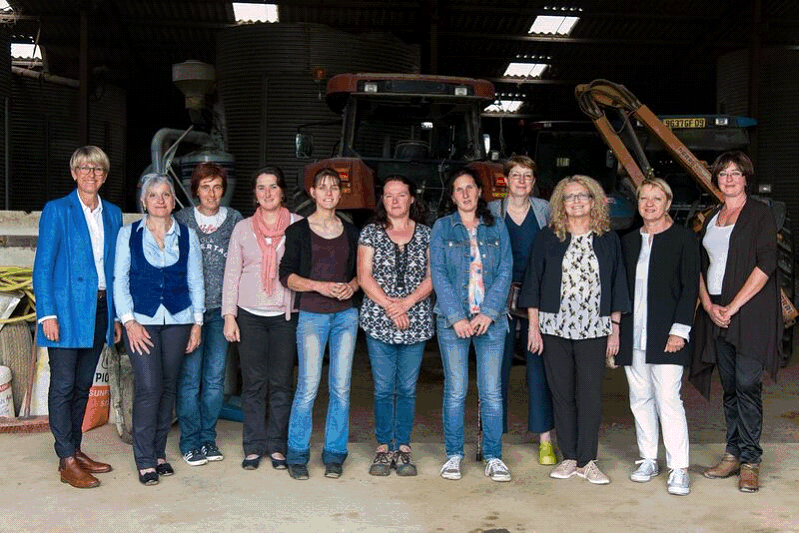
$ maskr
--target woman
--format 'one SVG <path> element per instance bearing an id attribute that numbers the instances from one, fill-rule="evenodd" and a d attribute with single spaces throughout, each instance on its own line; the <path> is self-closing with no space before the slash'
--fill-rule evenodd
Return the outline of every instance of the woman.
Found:
<path id="1" fill-rule="evenodd" d="M 620 331 L 620 351 L 616 358 L 616 365 L 624 365 L 630 392 L 630 406 L 636 422 L 636 432 L 640 458 L 638 466 L 629 476 L 633 482 L 647 482 L 659 474 L 657 458 L 660 421 L 670 474 L 667 483 L 668 494 L 685 495 L 690 492 L 689 468 L 689 437 L 685 413 L 680 394 L 684 366 L 688 366 L 690 358 L 688 344 L 697 296 L 697 281 L 700 270 L 699 247 L 696 237 L 689 229 L 674 224 L 668 213 L 673 196 L 670 186 L 662 179 L 646 179 L 637 189 L 638 209 L 643 221 L 642 229 L 627 234 L 621 241 L 629 291 L 633 296 L 633 313 L 623 316 Z M 613 357 L 608 360 L 609 367 L 615 368 Z"/>
<path id="2" fill-rule="evenodd" d="M 104 344 L 111 345 L 121 339 L 121 325 L 115 321 L 112 285 L 116 237 L 123 221 L 119 207 L 99 198 L 99 190 L 107 178 L 110 165 L 108 156 L 97 146 L 85 146 L 74 151 L 70 161 L 70 170 L 77 187 L 70 195 L 47 202 L 41 214 L 33 273 L 38 321 L 36 344 L 48 348 L 50 379 L 48 395 L 49 425 L 55 440 L 55 451 L 59 459 L 58 473 L 61 481 L 77 488 L 97 487 L 101 482 L 93 474 L 111 472 L 111 465 L 91 459 L 82 449 L 82 423 L 97 364 Z"/>
<path id="3" fill-rule="evenodd" d="M 533 196 L 536 166 L 533 160 L 526 156 L 513 156 L 504 163 L 504 172 L 508 185 L 508 197 L 490 203 L 489 208 L 494 216 L 503 218 L 510 237 L 513 259 L 512 293 L 519 290 L 523 280 L 535 239 L 541 229 L 546 226 L 549 215 L 549 207 L 546 201 Z M 539 435 L 539 461 L 541 465 L 554 465 L 556 461 L 550 433 L 553 427 L 553 416 L 552 401 L 545 373 L 542 355 L 526 351 L 526 378 L 528 393 L 528 431 Z M 508 432 L 508 396 L 510 375 L 516 344 L 518 325 L 521 337 L 527 345 L 528 331 L 527 311 L 511 308 L 509 328 L 505 341 L 502 372 L 503 432 Z"/>
<path id="4" fill-rule="evenodd" d="M 600 185 L 588 176 L 577 175 L 563 179 L 557 184 L 550 201 L 551 224 L 537 235 L 518 305 L 528 308 L 529 327 L 528 350 L 543 354 L 547 379 L 553 397 L 555 422 L 559 445 L 564 459 L 549 475 L 554 478 L 566 479 L 576 474 L 597 485 L 611 482 L 596 464 L 598 436 L 602 413 L 602 384 L 604 372 L 604 358 L 616 355 L 619 348 L 619 328 L 621 314 L 629 311 L 630 306 L 618 236 L 611 231 L 605 195 Z"/>
<path id="5" fill-rule="evenodd" d="M 765 369 L 775 380 L 781 359 L 782 320 L 776 271 L 777 259 L 776 225 L 770 207 L 747 196 L 747 188 L 754 175 L 753 164 L 743 152 L 734 151 L 721 154 L 712 165 L 712 174 L 724 198 L 724 202 L 706 222 L 701 232 L 703 249 L 700 282 L 700 296 L 703 312 L 699 313 L 696 324 L 697 338 L 691 374 L 693 382 L 708 399 L 711 373 L 714 363 L 718 365 L 723 391 L 723 404 L 727 429 L 726 450 L 719 464 L 703 473 L 708 478 L 725 478 L 739 471 L 739 489 L 743 492 L 756 492 L 759 488 L 759 469 L 762 452 L 759 442 L 762 428 L 763 411 L 761 395 L 761 375 Z"/>
<path id="6" fill-rule="evenodd" d="M 114 300 L 118 315 L 125 328 L 124 337 L 134 374 L 133 425 L 133 449 L 140 482 L 146 485 L 158 484 L 159 475 L 167 476 L 175 473 L 166 459 L 165 449 L 175 403 L 177 382 L 184 354 L 190 353 L 200 345 L 204 311 L 204 294 L 202 260 L 199 241 L 195 232 L 175 220 L 172 215 L 175 204 L 175 195 L 171 179 L 165 175 L 149 174 L 144 177 L 140 199 L 146 214 L 143 219 L 121 229 L 117 238 L 114 287 Z"/>
<path id="7" fill-rule="evenodd" d="M 352 364 L 358 325 L 358 313 L 355 295 L 359 288 L 356 273 L 358 230 L 351 224 L 338 217 L 334 211 L 341 198 L 339 173 L 332 168 L 323 168 L 314 175 L 310 195 L 317 207 L 314 213 L 290 226 L 286 229 L 286 251 L 280 263 L 280 282 L 297 293 L 295 300 L 299 313 L 296 335 L 299 361 L 298 382 L 292 406 L 289 426 L 287 460 L 290 477 L 300 480 L 308 479 L 309 446 L 313 424 L 312 411 L 320 381 L 325 347 L 329 344 L 329 400 L 325 431 L 325 442 L 322 454 L 326 477 L 338 478 L 342 475 L 349 435 L 349 400 Z"/>
<path id="8" fill-rule="evenodd" d="M 175 219 L 194 231 L 198 236 L 202 251 L 205 300 L 205 310 L 200 345 L 183 359 L 178 384 L 176 408 L 180 430 L 179 447 L 184 460 L 191 466 L 203 465 L 209 461 L 222 461 L 223 455 L 216 443 L 216 426 L 223 400 L 228 343 L 223 336 L 223 321 L 221 313 L 223 275 L 230 237 L 235 226 L 242 218 L 240 212 L 220 205 L 227 187 L 227 171 L 215 163 L 201 163 L 196 166 L 191 176 L 191 194 L 199 200 L 199 205 L 187 207 L 176 214 Z"/>
<path id="9" fill-rule="evenodd" d="M 282 171 L 277 167 L 265 167 L 254 174 L 253 191 L 257 209 L 253 216 L 238 223 L 231 237 L 225 269 L 222 302 L 225 338 L 230 342 L 237 342 L 243 382 L 242 390 L 244 470 L 256 470 L 264 453 L 269 455 L 273 469 L 286 469 L 287 433 L 293 391 L 292 386 L 295 357 L 295 335 L 297 316 L 293 303 L 294 294 L 279 283 L 277 267 L 286 249 L 285 231 L 289 225 L 302 218 L 284 207 L 286 185 Z"/>
<path id="10" fill-rule="evenodd" d="M 365 332 L 375 388 L 374 401 L 377 448 L 369 473 L 376 476 L 388 476 L 393 466 L 399 476 L 413 476 L 418 474 L 411 454 L 410 441 L 414 418 L 416 385 L 426 341 L 433 336 L 431 282 L 428 255 L 431 229 L 424 225 L 425 211 L 417 201 L 414 183 L 404 176 L 391 176 L 384 182 L 382 199 L 377 208 L 373 223 L 367 225 L 361 232 L 358 250 L 358 281 L 365 294 L 360 314 L 360 325 Z"/>
<path id="11" fill-rule="evenodd" d="M 506 305 L 511 280 L 512 256 L 508 234 L 502 219 L 493 217 L 483 197 L 480 177 L 474 169 L 466 167 L 454 171 L 448 184 L 449 200 L 446 210 L 452 213 L 437 220 L 432 229 L 431 242 L 431 275 L 437 298 L 435 308 L 438 339 L 445 375 L 443 410 L 446 453 L 448 458 L 439 472 L 444 479 L 461 479 L 461 461 L 464 456 L 464 407 L 468 384 L 468 358 L 470 345 L 474 345 L 477 359 L 477 376 L 483 432 L 483 455 L 486 462 L 485 475 L 498 482 L 511 481 L 510 471 L 502 460 L 502 404 L 500 372 L 502 365 L 502 352 L 507 330 Z"/>

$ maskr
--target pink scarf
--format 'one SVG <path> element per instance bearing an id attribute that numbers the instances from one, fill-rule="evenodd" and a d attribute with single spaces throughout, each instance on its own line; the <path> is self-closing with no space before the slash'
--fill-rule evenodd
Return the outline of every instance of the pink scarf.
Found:
<path id="1" fill-rule="evenodd" d="M 277 269 L 277 253 L 276 249 L 280 239 L 284 234 L 291 221 L 291 214 L 287 208 L 281 207 L 278 214 L 277 225 L 271 230 L 264 221 L 261 215 L 261 208 L 258 209 L 252 218 L 252 224 L 254 233 L 262 255 L 261 277 L 263 289 L 267 295 L 273 295 Z M 271 242 L 268 244 L 266 238 L 271 238 Z"/>

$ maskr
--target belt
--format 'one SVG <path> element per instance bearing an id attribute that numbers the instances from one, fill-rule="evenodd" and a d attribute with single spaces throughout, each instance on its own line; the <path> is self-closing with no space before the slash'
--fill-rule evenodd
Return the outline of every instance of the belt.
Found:
<path id="1" fill-rule="evenodd" d="M 107 291 L 104 289 L 102 290 L 98 290 L 97 293 L 97 299 L 100 300 L 105 300 Z"/>

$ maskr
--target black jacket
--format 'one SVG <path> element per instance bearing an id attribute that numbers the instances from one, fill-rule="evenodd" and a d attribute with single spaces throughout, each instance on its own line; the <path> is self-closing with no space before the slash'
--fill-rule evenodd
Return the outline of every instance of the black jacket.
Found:
<path id="1" fill-rule="evenodd" d="M 693 326 L 700 268 L 699 243 L 694 233 L 687 228 L 673 224 L 670 228 L 653 236 L 648 272 L 647 289 L 647 331 L 646 364 L 670 364 L 688 366 L 691 353 L 688 342 L 679 352 L 669 353 L 664 351 L 671 327 L 675 323 Z M 622 240 L 622 248 L 627 276 L 628 287 L 634 303 L 636 269 L 642 244 L 642 235 L 639 230 L 628 233 Z M 620 351 L 616 358 L 617 365 L 632 365 L 634 315 L 630 313 L 622 318 L 620 332 Z M 693 331 L 690 340 L 694 338 Z"/>
<path id="2" fill-rule="evenodd" d="M 279 268 L 279 279 L 282 285 L 288 288 L 288 278 L 292 273 L 304 278 L 310 278 L 312 267 L 312 247 L 311 232 L 308 219 L 304 218 L 288 226 L 285 233 L 286 240 L 285 249 Z M 356 262 L 359 234 L 359 230 L 349 222 L 342 220 L 349 247 L 346 266 L 346 271 L 348 275 L 348 281 L 356 276 Z M 359 290 L 352 298 L 354 307 L 360 306 L 361 293 Z M 296 291 L 294 306 L 298 307 L 302 293 Z"/>
<path id="3" fill-rule="evenodd" d="M 533 307 L 545 312 L 557 313 L 560 305 L 562 262 L 571 239 L 569 233 L 562 243 L 550 227 L 546 227 L 539 232 L 536 238 L 523 284 L 518 300 L 518 306 L 525 308 Z M 622 260 L 619 238 L 613 230 L 600 235 L 594 235 L 593 248 L 598 260 L 601 291 L 599 315 L 608 316 L 614 311 L 629 312 L 631 306 L 625 278 L 625 270 Z"/>

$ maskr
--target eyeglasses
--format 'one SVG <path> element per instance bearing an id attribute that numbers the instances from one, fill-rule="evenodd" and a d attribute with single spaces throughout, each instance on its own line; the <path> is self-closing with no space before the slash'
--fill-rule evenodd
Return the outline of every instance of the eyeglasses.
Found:
<path id="1" fill-rule="evenodd" d="M 587 193 L 580 193 L 574 194 L 564 195 L 563 199 L 565 203 L 571 203 L 577 201 L 584 202 L 589 200 L 592 196 Z"/>
<path id="2" fill-rule="evenodd" d="M 512 173 L 507 177 L 511 180 L 515 180 L 520 182 L 529 183 L 533 183 L 534 179 L 534 175 L 525 175 L 516 173 Z"/>
<path id="3" fill-rule="evenodd" d="M 80 166 L 76 169 L 83 174 L 88 174 L 93 173 L 96 175 L 101 175 L 106 173 L 105 169 L 101 167 Z"/>
<path id="4" fill-rule="evenodd" d="M 725 171 L 718 173 L 717 177 L 720 179 L 724 179 L 728 177 L 735 178 L 733 179 L 738 179 L 742 177 L 743 173 L 739 171 L 723 172 Z"/>

